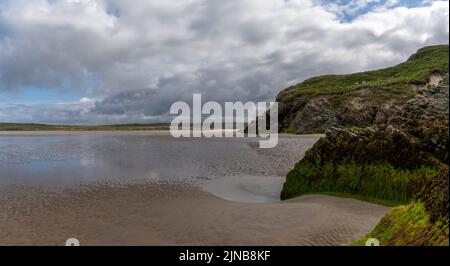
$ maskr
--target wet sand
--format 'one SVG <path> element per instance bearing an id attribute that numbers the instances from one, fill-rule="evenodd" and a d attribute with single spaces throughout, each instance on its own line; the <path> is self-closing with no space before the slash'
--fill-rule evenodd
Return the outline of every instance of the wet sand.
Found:
<path id="1" fill-rule="evenodd" d="M 167 130 L 75 130 L 71 131 L 67 130 L 44 130 L 28 131 L 24 130 L 24 131 L 20 130 L 14 131 L 0 131 L 0 136 L 65 136 L 88 135 L 170 135 L 170 132 Z"/>
<path id="2" fill-rule="evenodd" d="M 83 135 L 170 135 L 170 130 L 89 130 L 75 130 L 71 131 L 65 130 L 44 130 L 28 131 L 24 130 L 12 131 L 4 131 L 0 130 L 0 136 L 60 136 Z M 285 137 L 301 138 L 304 137 L 315 137 L 319 138 L 325 136 L 324 134 L 307 134 L 299 135 L 293 134 L 279 133 L 280 136 Z M 208 131 L 214 131 L 213 129 Z"/>
<path id="3" fill-rule="evenodd" d="M 343 245 L 359 239 L 371 230 L 389 208 L 355 200 L 319 195 L 309 195 L 284 202 L 264 203 L 242 203 L 227 201 L 201 190 L 190 183 L 167 184 L 146 181 L 139 183 L 103 183 L 80 186 L 63 189 L 31 186 L 3 188 L 0 192 L 0 245 L 64 245 L 66 239 L 73 237 L 79 239 L 82 245 Z"/>
<path id="4" fill-rule="evenodd" d="M 77 131 L 0 132 L 0 245 L 64 245 L 66 238 L 78 238 L 82 245 L 345 245 L 362 237 L 372 229 L 389 208 L 355 200 L 316 195 L 310 195 L 279 203 L 278 196 L 285 175 L 321 135 L 281 135 L 278 146 L 273 149 L 258 149 L 257 140 L 245 139 L 172 139 L 168 131 Z"/>
<path id="5" fill-rule="evenodd" d="M 286 175 L 303 156 L 304 152 L 313 146 L 319 137 L 315 135 L 280 135 L 277 147 L 270 149 L 260 149 L 257 138 L 173 138 L 168 131 L 144 131 L 72 132 L 62 131 L 44 132 L 40 131 L 32 132 L 0 132 L 0 187 L 13 184 L 40 185 L 69 185 L 81 183 L 107 181 L 125 181 L 154 178 L 166 181 L 194 178 L 201 182 L 206 190 L 219 197 L 236 201 L 253 202 L 278 201 L 281 187 Z"/>

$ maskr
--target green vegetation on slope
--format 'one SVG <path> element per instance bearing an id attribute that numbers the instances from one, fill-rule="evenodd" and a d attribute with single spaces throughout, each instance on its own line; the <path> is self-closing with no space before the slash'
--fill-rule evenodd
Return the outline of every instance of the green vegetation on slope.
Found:
<path id="1" fill-rule="evenodd" d="M 429 180 L 413 202 L 406 206 L 400 206 L 393 209 L 387 214 L 382 219 L 372 232 L 363 239 L 352 244 L 355 245 L 364 245 L 368 238 L 375 238 L 379 240 L 381 245 L 390 246 L 397 245 L 406 245 L 445 246 L 449 246 L 449 186 L 449 170 L 448 166 L 443 166 L 437 174 Z"/>
<path id="2" fill-rule="evenodd" d="M 291 132 L 326 132 L 326 137 L 320 139 L 287 176 L 281 195 L 281 199 L 286 199 L 307 194 L 319 193 L 358 198 L 387 205 L 409 204 L 394 209 L 386 215 L 372 233 L 356 244 L 363 244 L 367 238 L 372 237 L 379 239 L 382 245 L 448 245 L 449 234 L 448 227 L 448 52 L 448 45 L 422 48 L 406 62 L 390 68 L 347 75 L 332 75 L 313 78 L 287 89 L 279 94 L 277 99 L 280 103 L 281 109 L 279 113 L 280 129 Z M 421 86 L 415 87 L 411 85 L 425 85 L 431 78 L 432 74 L 439 74 L 440 82 L 435 86 Z"/>
<path id="3" fill-rule="evenodd" d="M 103 131 L 126 130 L 165 130 L 169 129 L 169 124 L 129 124 L 107 125 L 81 126 L 73 125 L 58 125 L 36 124 L 28 124 L 6 123 L 0 123 L 0 131 Z"/>
<path id="4" fill-rule="evenodd" d="M 364 88 L 377 89 L 387 94 L 391 90 L 398 92 L 409 92 L 408 88 L 410 84 L 423 84 L 427 82 L 431 74 L 436 73 L 443 74 L 448 72 L 449 45 L 439 45 L 422 48 L 407 61 L 396 66 L 388 68 L 373 71 L 369 71 L 346 75 L 327 75 L 313 78 L 306 80 L 302 83 L 293 86 L 281 92 L 277 98 L 278 102 L 288 102 L 300 95 L 309 94 L 340 94 L 347 93 Z"/>
<path id="5" fill-rule="evenodd" d="M 438 170 L 435 166 L 423 166 L 413 170 L 395 167 L 387 163 L 381 163 L 359 164 L 353 162 L 336 164 L 330 163 L 322 164 L 302 161 L 297 164 L 293 170 L 289 172 L 286 178 L 281 195 L 281 199 L 286 199 L 306 194 L 317 193 L 339 193 L 345 195 L 354 195 L 359 198 L 376 200 L 386 201 L 392 203 L 386 205 L 400 204 L 409 202 L 421 189 L 428 180 L 435 175 Z"/>
<path id="6" fill-rule="evenodd" d="M 421 202 L 414 202 L 406 206 L 399 206 L 393 209 L 386 215 L 382 219 L 375 229 L 363 239 L 352 244 L 353 245 L 364 246 L 368 238 L 375 238 L 380 241 L 380 245 L 385 246 L 423 245 L 430 246 L 445 246 L 449 244 L 448 241 L 449 230 L 448 223 L 448 217 L 444 220 L 431 223 L 429 215 Z"/>

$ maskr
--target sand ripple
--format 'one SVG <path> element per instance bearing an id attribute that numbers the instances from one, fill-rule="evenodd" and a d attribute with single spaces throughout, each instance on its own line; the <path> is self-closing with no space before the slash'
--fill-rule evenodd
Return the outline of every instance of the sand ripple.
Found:
<path id="1" fill-rule="evenodd" d="M 140 183 L 106 183 L 86 185 L 64 189 L 53 189 L 41 187 L 19 187 L 4 189 L 0 192 L 0 245 L 63 245 L 65 240 L 70 237 L 78 238 L 83 245 L 343 245 L 360 238 L 371 230 L 388 209 L 384 207 L 355 200 L 316 195 L 307 196 L 285 202 L 271 203 L 246 203 L 230 202 L 216 197 L 197 188 L 191 182 L 173 184 L 150 182 Z"/>

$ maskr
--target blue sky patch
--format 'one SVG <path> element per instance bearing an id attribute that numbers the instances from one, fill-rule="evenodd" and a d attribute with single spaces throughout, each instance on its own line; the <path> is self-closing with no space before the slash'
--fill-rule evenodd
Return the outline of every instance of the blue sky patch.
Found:
<path id="1" fill-rule="evenodd" d="M 336 13 L 340 19 L 344 22 L 348 22 L 362 15 L 380 8 L 385 8 L 389 9 L 399 7 L 405 7 L 410 8 L 424 6 L 428 5 L 434 1 L 430 0 L 319 0 L 319 4 L 325 6 L 328 10 Z"/>
<path id="2" fill-rule="evenodd" d="M 78 101 L 82 96 L 74 94 L 75 93 L 56 91 L 51 89 L 43 88 L 32 87 L 28 87 L 23 89 L 11 92 L 0 92 L 0 103 L 31 104 L 37 103 L 56 102 L 71 102 Z"/>

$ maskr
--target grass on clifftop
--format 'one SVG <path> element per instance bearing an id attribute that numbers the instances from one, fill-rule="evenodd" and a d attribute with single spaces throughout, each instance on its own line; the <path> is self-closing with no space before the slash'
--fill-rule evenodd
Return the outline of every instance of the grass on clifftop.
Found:
<path id="1" fill-rule="evenodd" d="M 418 193 L 425 183 L 436 174 L 439 169 L 435 167 L 423 166 L 417 169 L 412 170 L 397 168 L 387 163 L 367 164 L 345 163 L 338 165 L 330 163 L 323 165 L 317 163 L 299 162 L 293 170 L 289 172 L 286 178 L 281 195 L 281 199 L 287 199 L 306 194 L 322 193 L 326 194 L 331 193 L 337 193 L 362 199 L 371 199 L 370 202 L 384 202 L 383 205 L 407 204 Z"/>
<path id="2" fill-rule="evenodd" d="M 364 88 L 377 89 L 386 89 L 387 87 L 398 90 L 405 89 L 411 84 L 424 84 L 428 81 L 431 74 L 437 73 L 441 74 L 448 73 L 449 45 L 439 45 L 422 48 L 407 61 L 396 66 L 373 71 L 369 71 L 346 75 L 328 75 L 316 77 L 306 80 L 302 83 L 293 86 L 281 92 L 277 98 L 277 102 L 287 102 L 293 99 L 297 96 L 305 94 L 341 94 Z"/>

